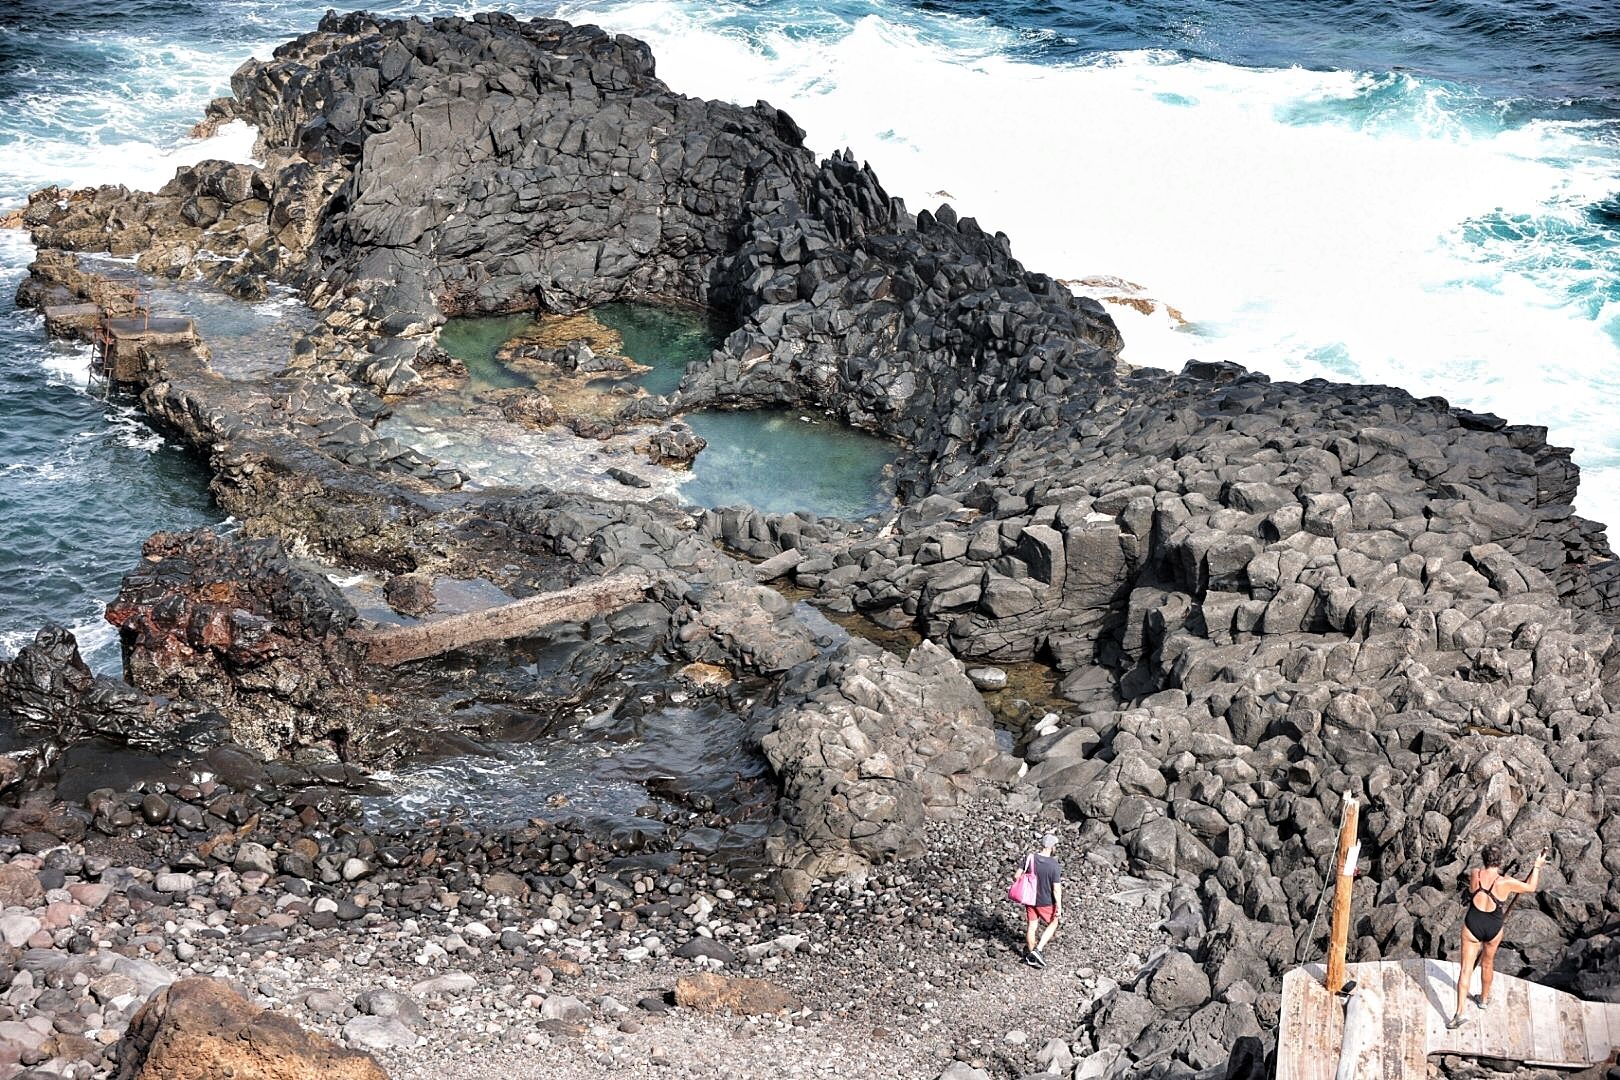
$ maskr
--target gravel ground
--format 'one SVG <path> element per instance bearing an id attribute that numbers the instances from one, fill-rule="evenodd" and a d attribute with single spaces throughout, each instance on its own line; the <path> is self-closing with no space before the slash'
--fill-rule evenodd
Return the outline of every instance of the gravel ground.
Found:
<path id="1" fill-rule="evenodd" d="M 262 951 L 195 968 L 243 981 L 311 1027 L 342 1039 L 360 995 L 377 987 L 399 991 L 418 1003 L 424 1016 L 414 1045 L 376 1051 L 395 1078 L 584 1078 L 609 1072 L 630 1077 L 936 1077 L 954 1056 L 1011 1077 L 1039 1070 L 1035 1055 L 1050 1038 L 1068 1039 L 1083 1009 L 1107 980 L 1130 981 L 1158 944 L 1159 894 L 1113 869 L 1107 855 L 1061 848 L 1067 887 L 1066 918 L 1040 971 L 1022 963 L 1022 916 L 1003 891 L 1037 825 L 980 801 L 958 821 L 931 824 L 928 855 L 855 887 L 818 889 L 802 911 L 781 916 L 791 949 L 727 971 L 766 979 L 795 993 L 806 1007 L 787 1017 L 732 1017 L 673 1007 L 659 1015 L 637 1003 L 649 998 L 662 1002 L 678 976 L 716 966 L 703 960 L 593 961 L 578 971 L 562 957 L 527 972 L 506 967 L 498 950 L 459 951 L 418 964 L 426 940 L 453 945 L 448 934 L 423 934 L 406 927 L 302 941 L 285 952 Z M 469 973 L 468 988 L 454 993 L 415 989 L 423 980 L 449 972 Z M 544 1002 L 575 998 L 584 1009 L 569 1019 L 547 1018 Z"/>
<path id="2" fill-rule="evenodd" d="M 5 815 L 0 848 L 0 1075 L 98 1080 L 119 1069 L 119 1039 L 146 996 L 173 978 L 204 974 L 234 982 L 256 1003 L 378 1057 L 397 1080 L 600 1077 L 936 1077 L 956 1058 L 1005 1078 L 1037 1071 L 1037 1055 L 1050 1039 L 1070 1040 L 1087 1003 L 1115 982 L 1131 982 L 1162 944 L 1163 892 L 1119 873 L 1119 850 L 1081 852 L 1069 827 L 1036 820 L 988 796 L 927 827 L 926 854 L 861 881 L 823 885 L 792 906 L 718 875 L 714 864 L 669 853 L 624 858 L 595 847 L 585 836 L 534 824 L 511 835 L 479 834 L 433 824 L 412 835 L 375 836 L 269 790 L 250 796 L 185 788 L 172 792 L 92 792 L 84 809 L 36 803 Z M 1007 883 L 1038 834 L 1054 828 L 1063 839 L 1067 913 L 1042 970 L 1023 963 L 1021 911 L 1004 897 Z M 673 998 L 678 979 L 713 971 L 799 1003 L 753 1016 L 707 1013 Z"/>

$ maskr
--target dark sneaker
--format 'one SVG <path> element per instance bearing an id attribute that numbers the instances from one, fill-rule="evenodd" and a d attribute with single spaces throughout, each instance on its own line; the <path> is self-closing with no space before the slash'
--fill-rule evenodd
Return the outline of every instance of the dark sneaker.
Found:
<path id="1" fill-rule="evenodd" d="M 1025 964 L 1032 967 L 1039 967 L 1043 965 L 1038 961 L 1034 952 L 1026 952 L 1024 959 Z"/>
<path id="2" fill-rule="evenodd" d="M 1462 1015 L 1458 1014 L 1448 1021 L 1446 1025 L 1447 1030 L 1454 1030 L 1462 1026 L 1465 1021 Z"/>
<path id="3" fill-rule="evenodd" d="M 1037 950 L 1032 950 L 1029 955 L 1028 962 L 1033 966 L 1041 968 L 1045 967 L 1046 963 L 1041 953 Z"/>

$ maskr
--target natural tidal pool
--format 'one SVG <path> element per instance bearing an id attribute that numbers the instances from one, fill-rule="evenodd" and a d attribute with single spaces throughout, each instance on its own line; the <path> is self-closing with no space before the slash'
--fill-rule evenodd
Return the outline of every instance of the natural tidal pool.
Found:
<path id="1" fill-rule="evenodd" d="M 616 844 L 631 847 L 667 841 L 743 864 L 758 862 L 765 818 L 774 795 L 766 764 L 738 713 L 764 686 L 739 683 L 712 694 L 699 693 L 680 679 L 680 668 L 657 653 L 658 631 L 637 624 L 611 633 L 600 619 L 588 625 L 561 627 L 493 651 L 450 655 L 433 662 L 471 674 L 486 692 L 469 698 L 458 689 L 454 713 L 459 729 L 439 748 L 375 776 L 383 789 L 360 798 L 366 818 L 374 825 L 408 824 L 430 818 L 459 818 L 485 826 L 508 826 L 539 818 L 569 820 L 613 834 Z"/>
<path id="2" fill-rule="evenodd" d="M 501 363 L 496 355 L 501 346 L 534 323 L 532 315 L 515 315 L 451 318 L 440 328 L 438 344 L 443 350 L 466 365 L 469 375 L 469 389 L 473 391 L 512 388 L 532 385 L 533 380 Z"/>
<path id="3" fill-rule="evenodd" d="M 617 303 L 600 306 L 592 311 L 596 319 L 622 336 L 624 355 L 650 368 L 632 380 L 653 395 L 667 395 L 674 392 L 690 363 L 708 358 L 723 336 L 721 330 L 701 313 L 649 304 Z"/>
<path id="4" fill-rule="evenodd" d="M 882 513 L 893 504 L 893 485 L 889 472 L 899 448 L 888 441 L 844 427 L 830 418 L 785 408 L 742 411 L 704 410 L 681 417 L 708 444 L 687 471 L 652 477 L 645 465 L 631 469 L 652 483 L 638 497 L 662 495 L 703 507 L 745 505 L 773 513 L 806 512 L 855 520 Z M 409 424 L 410 444 L 467 472 L 477 484 L 545 484 L 634 498 L 631 490 L 600 490 L 600 484 L 579 482 L 586 471 L 629 463 L 610 459 L 612 446 L 593 440 L 576 440 L 561 427 L 513 435 L 510 454 L 490 445 L 474 446 L 471 432 L 429 409 L 406 407 L 396 415 Z M 622 355 L 645 369 L 628 376 L 593 378 L 587 384 L 606 393 L 615 386 L 636 386 L 655 396 L 672 394 L 690 364 L 708 358 L 722 333 L 702 312 L 647 304 L 613 303 L 590 312 L 598 331 L 617 336 Z M 554 390 L 529 367 L 520 369 L 502 358 L 503 345 L 533 335 L 540 323 L 526 315 L 451 319 L 440 331 L 439 345 L 468 366 L 471 395 L 531 386 L 550 394 Z M 545 466 L 532 451 L 544 443 L 547 462 L 570 465 L 566 472 Z M 552 444 L 582 441 L 578 454 Z M 558 368 L 559 389 L 567 376 Z"/>
<path id="5" fill-rule="evenodd" d="M 840 426 L 830 419 L 790 410 L 756 410 L 743 412 L 707 411 L 688 414 L 684 419 L 709 445 L 693 462 L 690 479 L 681 489 L 681 497 L 692 504 L 717 507 L 742 503 L 766 512 L 787 513 L 802 511 L 854 520 L 885 511 L 893 501 L 893 488 L 886 471 L 897 454 L 893 443 Z"/>

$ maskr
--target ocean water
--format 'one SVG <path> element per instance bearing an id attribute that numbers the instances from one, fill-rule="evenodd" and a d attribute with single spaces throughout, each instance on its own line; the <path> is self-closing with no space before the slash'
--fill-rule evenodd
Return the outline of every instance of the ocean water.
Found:
<path id="1" fill-rule="evenodd" d="M 1116 307 L 1131 362 L 1175 367 L 1192 357 L 1235 361 L 1280 376 L 1387 382 L 1549 428 L 1586 470 L 1578 509 L 1597 520 L 1620 521 L 1620 6 L 1609 0 L 1433 0 L 1405 5 L 1264 0 L 952 0 L 606 0 L 484 4 L 383 1 L 376 11 L 433 14 L 492 8 L 594 22 L 650 41 L 664 79 L 683 92 L 750 102 L 764 97 L 793 114 L 818 152 L 850 147 L 915 209 L 945 201 L 1008 235 L 1025 264 L 1065 279 L 1117 279 L 1131 285 L 1077 286 L 1155 300 L 1151 315 Z M 253 133 L 238 126 L 199 144 L 186 131 L 240 62 L 315 24 L 326 0 L 13 0 L 0 6 L 0 208 L 44 183 L 159 185 L 183 161 L 248 155 Z M 0 654 L 47 615 L 90 620 L 146 530 L 212 519 L 198 470 L 143 430 L 131 407 L 77 398 L 72 358 L 40 343 L 35 323 L 0 309 L 0 489 L 8 521 L 0 536 Z M 14 233 L 0 239 L 0 288 L 9 293 L 30 254 Z"/>
<path id="2" fill-rule="evenodd" d="M 36 315 L 16 310 L 12 297 L 29 255 L 23 234 L 0 230 L 0 657 L 9 657 L 50 620 L 73 628 L 86 661 L 98 672 L 117 674 L 121 663 L 117 633 L 102 617 L 105 603 L 116 594 L 121 577 L 138 561 L 142 541 L 157 528 L 184 529 L 217 522 L 220 516 L 206 491 L 207 475 L 199 462 L 145 425 L 132 401 L 107 401 L 86 389 L 89 356 L 86 348 L 45 340 Z"/>

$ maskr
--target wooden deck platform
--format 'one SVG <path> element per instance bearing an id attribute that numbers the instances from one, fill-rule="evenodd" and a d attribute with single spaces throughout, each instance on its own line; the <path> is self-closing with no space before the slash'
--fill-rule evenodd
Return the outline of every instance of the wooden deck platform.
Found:
<path id="1" fill-rule="evenodd" d="M 1470 1001 L 1464 1025 L 1453 1031 L 1445 1027 L 1455 1007 L 1458 966 L 1450 962 L 1417 959 L 1347 965 L 1347 976 L 1358 984 L 1348 1003 L 1322 988 L 1323 964 L 1312 964 L 1284 976 L 1276 1080 L 1331 1080 L 1354 1077 L 1387 1080 L 1426 1080 L 1428 1055 L 1439 1054 L 1495 1058 L 1554 1068 L 1583 1068 L 1612 1059 L 1620 1047 L 1620 1004 L 1588 1002 L 1546 986 L 1499 974 L 1494 979 L 1491 1007 L 1482 1011 Z M 1347 1064 L 1353 1059 L 1353 1071 L 1340 1072 L 1341 1051 Z"/>

